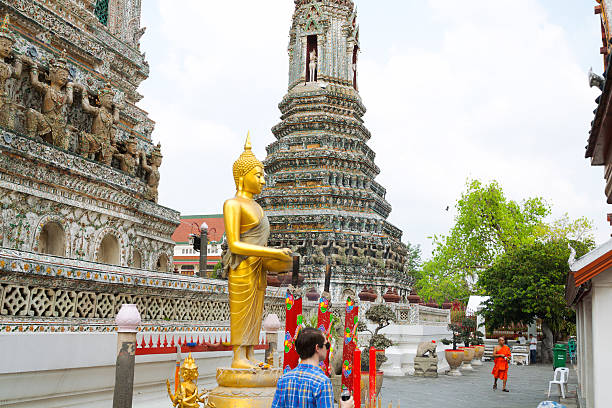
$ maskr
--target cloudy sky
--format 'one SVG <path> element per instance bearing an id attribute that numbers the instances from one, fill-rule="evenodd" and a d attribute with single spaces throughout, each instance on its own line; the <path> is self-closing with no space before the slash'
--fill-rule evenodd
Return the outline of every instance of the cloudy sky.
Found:
<path id="1" fill-rule="evenodd" d="M 377 154 L 376 161 L 382 171 L 377 180 L 388 189 L 387 198 L 394 208 L 389 220 L 404 231 L 404 241 L 422 245 L 425 258 L 431 252 L 431 235 L 445 233 L 452 225 L 454 213 L 444 211 L 447 205 L 453 206 L 468 178 L 497 179 L 513 200 L 539 195 L 552 202 L 554 215 L 587 216 L 595 222 L 598 243 L 609 238 L 611 229 L 606 220 L 603 167 L 591 167 L 583 154 L 597 91 L 587 86 L 587 71 L 602 72 L 600 20 L 593 13 L 594 0 L 418 0 L 357 0 L 362 52 L 360 56 L 360 93 L 368 109 L 364 122 L 372 133 L 370 145 Z M 263 161 L 266 145 L 274 140 L 270 130 L 279 120 L 278 104 L 287 90 L 288 61 L 287 54 L 288 36 L 294 4 L 293 0 L 231 0 L 144 0 L 143 23 L 148 29 L 140 44 L 151 66 L 150 78 L 139 89 L 146 96 L 140 104 L 157 123 L 153 138 L 162 143 L 164 156 L 159 203 L 187 214 L 221 213 L 223 201 L 235 193 L 230 167 L 241 151 L 247 130 L 251 131 L 255 153 Z"/>

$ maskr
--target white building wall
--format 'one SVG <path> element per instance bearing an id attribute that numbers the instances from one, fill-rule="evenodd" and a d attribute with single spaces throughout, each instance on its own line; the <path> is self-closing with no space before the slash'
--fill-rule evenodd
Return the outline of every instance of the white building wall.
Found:
<path id="1" fill-rule="evenodd" d="M 0 335 L 0 406 L 26 408 L 34 407 L 57 408 L 75 407 L 106 408 L 112 406 L 117 346 L 117 333 L 11 333 Z M 175 354 L 136 356 L 133 408 L 166 408 L 171 406 L 166 390 L 165 379 L 173 383 L 175 364 Z M 216 387 L 216 368 L 231 366 L 231 351 L 193 353 L 199 368 L 198 386 L 210 389 Z M 282 350 L 283 331 L 278 334 L 279 342 L 276 350 Z M 212 336 L 229 337 L 229 331 L 215 332 Z M 188 339 L 201 333 L 180 333 L 182 338 L 185 334 Z M 263 359 L 263 351 L 257 351 L 258 358 Z"/>
<path id="2" fill-rule="evenodd" d="M 612 383 L 612 378 L 610 378 L 610 367 L 612 367 L 612 353 L 609 352 L 610 348 L 610 342 L 612 338 L 612 274 L 607 271 L 593 279 L 592 296 L 592 344 L 594 352 L 593 369 L 592 381 L 593 385 L 593 407 L 603 407 L 612 405 L 612 398 L 610 392 L 610 386 Z"/>

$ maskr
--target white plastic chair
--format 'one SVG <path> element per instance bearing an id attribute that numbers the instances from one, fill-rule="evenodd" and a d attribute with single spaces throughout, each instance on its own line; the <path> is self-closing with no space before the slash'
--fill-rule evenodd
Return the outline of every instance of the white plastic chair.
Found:
<path id="1" fill-rule="evenodd" d="M 564 399 L 565 397 L 565 387 L 568 381 L 569 373 L 569 369 L 564 367 L 560 367 L 555 369 L 554 376 L 553 380 L 549 382 L 548 398 L 550 394 L 552 384 L 559 384 L 561 394 Z"/>

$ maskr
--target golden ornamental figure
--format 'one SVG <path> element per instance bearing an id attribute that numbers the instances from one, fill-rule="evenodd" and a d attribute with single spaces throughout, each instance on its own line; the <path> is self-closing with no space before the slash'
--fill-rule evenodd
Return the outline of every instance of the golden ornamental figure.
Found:
<path id="1" fill-rule="evenodd" d="M 247 369 L 265 366 L 254 358 L 254 347 L 258 344 L 262 323 L 265 292 L 267 283 L 266 272 L 284 272 L 291 269 L 292 261 L 291 250 L 287 248 L 281 249 L 266 247 L 270 231 L 269 221 L 260 205 L 252 197 L 260 193 L 265 184 L 263 164 L 255 157 L 251 150 L 250 136 L 247 136 L 244 151 L 233 166 L 233 175 L 237 191 L 235 197 L 226 201 L 223 210 L 228 249 L 223 256 L 223 264 L 227 272 L 229 289 L 231 340 L 233 351 L 232 369 Z"/>
<path id="2" fill-rule="evenodd" d="M 202 393 L 198 394 L 197 381 L 199 375 L 198 371 L 198 367 L 190 354 L 184 361 L 180 369 L 180 377 L 182 380 L 177 386 L 174 393 L 172 393 L 169 380 L 166 381 L 168 394 L 172 402 L 174 407 L 185 408 L 200 408 L 200 403 L 203 403 L 205 407 L 209 406 L 205 395 L 209 392 L 204 389 Z"/>

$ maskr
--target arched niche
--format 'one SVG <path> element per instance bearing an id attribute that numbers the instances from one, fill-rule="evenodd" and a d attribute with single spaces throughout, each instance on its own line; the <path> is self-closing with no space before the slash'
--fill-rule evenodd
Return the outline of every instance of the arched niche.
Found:
<path id="1" fill-rule="evenodd" d="M 38 252 L 51 255 L 64 257 L 66 254 L 66 239 L 64 230 L 60 224 L 56 222 L 48 222 L 41 229 L 38 239 Z"/>
<path id="2" fill-rule="evenodd" d="M 130 266 L 133 268 L 142 269 L 142 255 L 139 250 L 134 249 L 133 252 L 131 264 Z"/>
<path id="3" fill-rule="evenodd" d="M 169 268 L 169 261 L 167 255 L 162 253 L 159 257 L 157 261 L 157 271 L 162 272 L 168 272 Z"/>
<path id="4" fill-rule="evenodd" d="M 107 234 L 102 240 L 99 247 L 97 261 L 101 263 L 109 264 L 114 265 L 120 265 L 120 248 L 119 243 L 116 237 L 111 234 Z"/>

